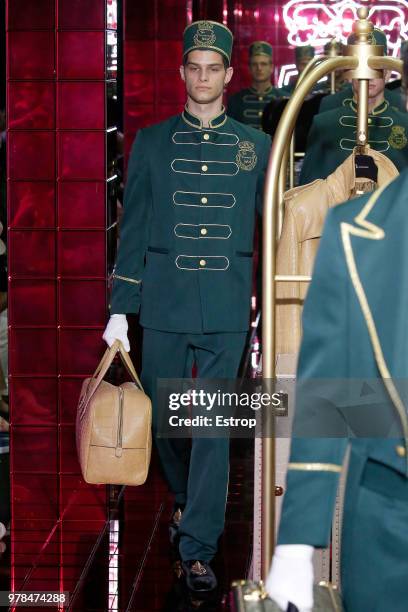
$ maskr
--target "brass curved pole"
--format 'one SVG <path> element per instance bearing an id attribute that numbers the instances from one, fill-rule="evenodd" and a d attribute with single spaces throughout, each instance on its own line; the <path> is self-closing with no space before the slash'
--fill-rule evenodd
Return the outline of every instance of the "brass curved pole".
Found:
<path id="1" fill-rule="evenodd" d="M 282 160 L 282 165 L 280 173 L 279 194 L 279 212 L 278 235 L 279 237 L 283 221 L 283 197 L 286 185 L 287 167 L 289 162 L 289 188 L 294 188 L 294 164 L 295 142 L 294 132 L 287 146 L 287 150 Z M 310 60 L 303 71 L 298 78 L 295 87 L 296 90 L 313 68 L 328 58 L 325 56 L 316 56 Z"/>
<path id="2" fill-rule="evenodd" d="M 303 71 L 298 77 L 295 88 L 296 89 L 316 65 L 320 64 L 323 61 L 327 59 L 327 57 L 325 56 L 314 56 L 308 63 L 305 67 Z"/>
<path id="3" fill-rule="evenodd" d="M 275 363 L 274 359 L 275 345 L 275 297 L 276 293 L 275 272 L 275 258 L 276 246 L 278 182 L 283 157 L 287 144 L 290 139 L 302 102 L 317 81 L 334 69 L 353 69 L 357 67 L 359 60 L 355 57 L 326 58 L 320 65 L 315 66 L 294 91 L 286 107 L 278 126 L 274 139 L 268 166 L 264 196 L 263 229 L 263 298 L 262 302 L 263 352 L 262 362 L 263 378 L 267 385 L 275 380 Z M 262 508 L 264 509 L 262 517 L 262 578 L 266 578 L 272 557 L 274 545 L 274 508 L 275 504 L 274 461 L 274 441 L 272 431 L 270 436 L 262 438 Z"/>
<path id="4" fill-rule="evenodd" d="M 402 60 L 396 58 L 385 56 L 379 57 L 368 57 L 368 64 L 370 68 L 380 70 L 392 70 L 402 74 L 403 70 L 403 64 Z"/>

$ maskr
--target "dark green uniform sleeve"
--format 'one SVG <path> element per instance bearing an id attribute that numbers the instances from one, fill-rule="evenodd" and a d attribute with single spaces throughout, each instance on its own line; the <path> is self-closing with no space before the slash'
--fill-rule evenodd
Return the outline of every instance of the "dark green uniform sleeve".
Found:
<path id="1" fill-rule="evenodd" d="M 306 544 L 322 548 L 328 545 L 340 472 L 347 444 L 347 427 L 341 414 L 336 408 L 344 393 L 344 382 L 347 377 L 347 298 L 348 276 L 342 248 L 340 244 L 340 225 L 336 220 L 334 208 L 329 214 L 316 260 L 313 276 L 305 304 L 303 318 L 303 336 L 298 367 L 296 391 L 296 409 L 292 437 L 292 442 L 286 489 L 279 532 L 279 544 Z"/>
<path id="2" fill-rule="evenodd" d="M 141 288 L 145 257 L 149 236 L 149 231 L 152 214 L 152 201 L 147 149 L 143 130 L 140 130 L 132 148 L 128 168 L 128 175 L 124 198 L 124 212 L 121 224 L 120 242 L 114 276 L 110 309 L 111 314 L 139 313 L 141 298 Z"/>
<path id="3" fill-rule="evenodd" d="M 316 115 L 313 121 L 307 140 L 306 151 L 299 179 L 299 185 L 305 185 L 319 178 L 327 178 L 321 176 L 321 167 L 319 167 L 319 160 L 324 159 L 325 153 L 322 147 L 323 139 L 320 132 L 322 128 L 318 124 L 318 119 L 319 115 Z"/>
<path id="4" fill-rule="evenodd" d="M 265 143 L 263 149 L 262 170 L 259 175 L 257 183 L 256 204 L 257 211 L 261 216 L 263 212 L 263 204 L 264 190 L 267 170 L 268 164 L 271 148 L 271 139 L 269 135 L 265 135 Z"/>

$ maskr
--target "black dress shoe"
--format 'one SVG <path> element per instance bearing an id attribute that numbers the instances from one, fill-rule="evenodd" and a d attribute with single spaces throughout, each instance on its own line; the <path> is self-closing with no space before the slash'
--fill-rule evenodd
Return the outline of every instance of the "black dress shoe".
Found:
<path id="1" fill-rule="evenodd" d="M 197 560 L 182 561 L 182 567 L 188 588 L 195 593 L 205 593 L 214 590 L 217 586 L 217 580 L 215 575 L 209 564 L 206 562 Z"/>
<path id="2" fill-rule="evenodd" d="M 171 545 L 174 546 L 178 545 L 179 533 L 179 528 L 183 510 L 182 506 L 177 506 L 179 507 L 175 507 L 169 524 L 169 537 Z"/>

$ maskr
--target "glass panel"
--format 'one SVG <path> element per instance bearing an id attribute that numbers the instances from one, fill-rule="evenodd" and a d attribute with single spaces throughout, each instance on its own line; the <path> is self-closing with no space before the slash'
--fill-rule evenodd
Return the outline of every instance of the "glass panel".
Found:
<path id="1" fill-rule="evenodd" d="M 17 519 L 47 519 L 58 518 L 58 498 L 57 475 L 30 474 L 29 478 L 26 474 L 15 473 L 13 479 L 13 502 L 15 505 L 14 517 Z M 23 554 L 22 550 L 19 554 Z"/>
<path id="2" fill-rule="evenodd" d="M 14 409 L 12 412 L 12 423 L 20 425 L 57 425 L 57 380 L 48 378 L 18 378 L 12 377 L 9 383 L 12 396 Z"/>
<path id="3" fill-rule="evenodd" d="M 78 32 L 60 31 L 58 34 L 58 78 L 77 79 L 104 79 L 105 75 L 105 32 Z"/>
<path id="4" fill-rule="evenodd" d="M 13 279 L 11 282 L 9 296 L 9 317 L 13 325 L 51 325 L 56 324 L 56 296 L 55 283 L 47 281 L 27 281 Z"/>
<path id="5" fill-rule="evenodd" d="M 105 29 L 105 18 L 104 3 L 99 0 L 86 0 L 86 7 L 83 0 L 58 0 L 58 24 L 60 29 L 91 30 Z"/>
<path id="6" fill-rule="evenodd" d="M 57 372 L 57 362 L 56 331 L 49 329 L 17 329 L 12 327 L 9 331 L 10 344 L 12 348 L 9 354 L 10 375 L 15 375 L 30 376 L 34 377 L 39 376 L 56 376 Z"/>
<path id="7" fill-rule="evenodd" d="M 63 82 L 58 84 L 58 127 L 61 129 L 104 129 L 105 125 L 105 88 L 103 82 Z"/>
<path id="8" fill-rule="evenodd" d="M 35 472 L 56 473 L 57 469 L 57 427 L 36 427 L 34 436 L 32 427 L 16 426 L 13 431 L 13 442 L 11 456 L 13 463 L 13 472 Z M 33 492 L 30 486 L 30 496 L 33 496 Z"/>
<path id="9" fill-rule="evenodd" d="M 106 182 L 78 182 L 60 181 L 58 184 L 58 223 L 61 228 L 105 228 L 105 196 Z"/>
<path id="10" fill-rule="evenodd" d="M 23 30 L 50 29 L 54 27 L 54 0 L 36 0 L 33 2 L 27 2 L 27 0 L 13 0 L 8 3 L 8 30 Z"/>
<path id="11" fill-rule="evenodd" d="M 80 466 L 78 460 L 76 448 L 75 425 L 64 425 L 59 427 L 59 456 L 60 464 L 59 469 L 61 473 L 65 473 L 80 474 L 81 472 Z"/>
<path id="12" fill-rule="evenodd" d="M 20 227 L 25 227 L 42 228 L 55 226 L 55 191 L 54 184 L 49 182 L 14 182 L 10 185 L 9 192 L 9 202 L 10 224 L 11 228 Z"/>
<path id="13" fill-rule="evenodd" d="M 54 50 L 54 32 L 48 31 L 43 32 L 26 31 L 24 32 L 10 32 L 8 35 L 8 51 L 9 77 L 13 79 L 40 79 L 53 78 L 55 65 Z"/>
<path id="14" fill-rule="evenodd" d="M 71 179 L 76 179 L 105 180 L 105 134 L 102 132 L 60 132 L 58 136 L 59 149 L 58 164 L 58 172 L 60 178 Z"/>
<path id="15" fill-rule="evenodd" d="M 55 237 L 54 232 L 48 231 L 34 231 L 26 230 L 21 231 L 13 230 L 9 246 L 9 272 L 12 276 L 21 275 L 29 276 L 35 278 L 43 276 L 53 276 L 55 273 Z"/>
<path id="16" fill-rule="evenodd" d="M 68 281 L 62 280 L 59 286 L 59 321 L 61 325 L 86 326 L 99 326 L 104 327 L 106 320 L 106 303 L 105 299 L 106 291 L 106 285 L 105 281 Z"/>
<path id="17" fill-rule="evenodd" d="M 59 381 L 60 415 L 60 423 L 69 424 L 75 423 L 78 402 L 83 381 L 83 378 L 60 378 Z"/>
<path id="18" fill-rule="evenodd" d="M 32 132 L 27 132 L 9 131 L 9 146 L 8 155 L 9 167 L 8 171 L 10 179 L 19 180 L 53 180 L 55 176 L 55 139 L 54 132 L 35 132 L 35 139 Z"/>
<path id="19" fill-rule="evenodd" d="M 49 82 L 37 82 L 11 82 L 9 85 L 9 106 L 8 125 L 9 129 L 54 129 L 55 105 L 54 84 Z"/>
<path id="20" fill-rule="evenodd" d="M 102 334 L 101 330 L 87 330 L 61 329 L 59 345 L 60 371 L 61 375 L 81 375 L 85 377 L 93 374 L 105 350 L 106 346 L 102 339 Z"/>
<path id="21" fill-rule="evenodd" d="M 59 233 L 58 260 L 58 271 L 61 276 L 80 276 L 84 277 L 88 276 L 93 277 L 97 276 L 104 277 L 105 273 L 105 231 L 95 231 L 91 232 L 85 231 L 64 231 Z"/>

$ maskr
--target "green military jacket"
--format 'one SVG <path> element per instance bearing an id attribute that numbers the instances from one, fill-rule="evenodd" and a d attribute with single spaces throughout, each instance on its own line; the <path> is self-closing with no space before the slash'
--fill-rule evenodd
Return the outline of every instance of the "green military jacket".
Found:
<path id="1" fill-rule="evenodd" d="M 356 127 L 357 109 L 355 101 L 351 100 L 339 108 L 315 115 L 308 137 L 306 152 L 300 176 L 300 184 L 306 184 L 318 179 L 324 179 L 336 169 L 351 153 L 356 144 Z M 370 112 L 368 122 L 368 142 L 371 147 L 387 156 L 394 163 L 398 170 L 403 169 L 408 163 L 408 114 L 400 111 L 385 100 Z"/>
<path id="2" fill-rule="evenodd" d="M 250 126 L 256 129 L 262 129 L 262 118 L 263 112 L 266 106 L 276 95 L 277 90 L 271 86 L 266 92 L 259 94 L 254 88 L 247 88 L 240 91 L 233 95 L 229 98 L 227 111 L 228 115 L 234 119 Z"/>
<path id="3" fill-rule="evenodd" d="M 182 114 L 156 125 L 140 130 L 133 146 L 129 164 L 120 241 L 111 299 L 111 313 L 137 313 L 141 306 L 140 321 L 143 326 L 159 330 L 184 333 L 235 332 L 247 330 L 249 322 L 252 270 L 253 235 L 256 204 L 261 211 L 264 177 L 270 150 L 270 138 L 266 135 L 227 117 L 224 111 L 210 122 L 210 128 L 204 128 L 199 118 L 185 110 Z"/>
<path id="4" fill-rule="evenodd" d="M 395 470 L 402 478 L 407 478 L 407 449 L 408 419 L 407 412 L 408 360 L 407 329 L 408 295 L 408 277 L 406 270 L 408 235 L 407 208 L 408 174 L 407 169 L 385 188 L 335 207 L 328 214 L 303 312 L 303 337 L 297 370 L 296 407 L 286 489 L 278 538 L 279 544 L 307 544 L 319 547 L 326 547 L 329 541 L 338 482 L 345 451 L 350 440 L 351 450 L 347 495 L 353 495 L 367 459 Z M 354 503 L 347 501 L 344 522 L 354 520 L 347 513 Z M 370 509 L 359 506 L 362 513 Z"/>
<path id="5" fill-rule="evenodd" d="M 320 104 L 319 112 L 324 112 L 335 109 L 343 105 L 347 105 L 352 101 L 354 96 L 351 84 L 347 84 L 339 91 L 333 94 L 331 94 L 323 98 Z M 384 98 L 391 106 L 395 106 L 398 109 L 405 112 L 405 104 L 400 89 L 390 90 L 386 88 L 384 90 Z"/>

